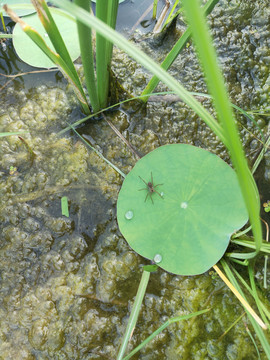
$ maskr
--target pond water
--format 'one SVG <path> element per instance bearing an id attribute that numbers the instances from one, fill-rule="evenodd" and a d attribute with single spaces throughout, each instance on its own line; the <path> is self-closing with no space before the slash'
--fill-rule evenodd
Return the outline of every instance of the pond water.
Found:
<path id="1" fill-rule="evenodd" d="M 76 100 L 70 88 L 58 71 L 21 76 L 6 84 L 11 79 L 0 76 L 1 85 L 0 132 L 28 130 L 23 136 L 24 142 L 16 136 L 0 138 L 0 228 L 0 360 L 115 359 L 122 339 L 141 276 L 142 266 L 149 263 L 130 248 L 119 231 L 116 219 L 116 202 L 123 178 L 70 131 L 59 137 L 58 132 L 67 126 L 67 121 L 74 122 L 81 116 Z M 211 307 L 211 311 L 192 320 L 172 324 L 132 358 L 141 360 L 208 359 L 253 360 L 259 357 L 245 327 L 245 323 L 253 331 L 246 316 L 237 322 L 228 333 L 224 334 L 243 313 L 243 308 L 219 278 L 211 271 L 199 276 L 175 276 L 160 269 L 151 276 L 137 325 L 130 343 L 130 349 L 139 344 L 169 318 Z M 209 20 L 230 94 L 235 104 L 245 109 L 266 111 L 270 90 L 269 55 L 269 1 L 255 1 L 251 4 L 236 0 L 230 1 L 222 0 L 216 7 Z M 187 143 L 207 149 L 229 162 L 229 158 L 224 147 L 204 124 L 187 106 L 171 97 L 153 99 L 145 106 L 137 102 L 131 102 L 106 116 L 132 145 L 141 157 L 161 145 L 173 143 Z M 137 158 L 115 133 L 106 121 L 95 119 L 78 129 L 96 149 L 126 174 L 134 167 Z M 113 71 L 128 95 L 138 96 L 152 76 L 119 50 L 114 50 Z M 179 56 L 170 71 L 189 91 L 206 92 L 199 66 L 190 45 Z M 184 29 L 184 22 L 179 18 L 175 29 L 157 36 L 135 32 L 132 39 L 140 48 L 160 62 Z M 260 148 L 259 130 L 244 117 L 237 115 L 244 147 L 251 163 Z M 1 51 L 1 73 L 11 74 L 33 70 L 17 59 L 9 43 Z M 262 202 L 266 200 L 270 179 L 270 156 L 268 151 L 260 174 L 263 185 Z M 68 196 L 70 218 L 61 215 L 61 196 Z M 268 117 L 255 116 L 265 136 L 269 135 Z M 258 266 L 256 276 L 262 286 L 262 268 Z M 204 105 L 211 109 L 209 100 L 201 99 Z M 270 291 L 264 291 L 265 301 L 270 299 Z M 258 342 L 261 359 L 266 358 Z M 167 89 L 160 83 L 158 91 Z"/>

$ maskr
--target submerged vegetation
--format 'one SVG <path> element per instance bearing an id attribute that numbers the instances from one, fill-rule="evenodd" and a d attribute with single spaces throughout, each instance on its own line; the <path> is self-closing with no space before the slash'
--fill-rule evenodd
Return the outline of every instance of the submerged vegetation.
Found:
<path id="1" fill-rule="evenodd" d="M 177 145 L 160 147 L 159 134 L 164 144 L 181 142 L 181 136 L 187 136 L 190 126 L 205 128 L 202 122 L 190 122 L 192 116 L 186 105 L 165 106 L 169 123 L 183 112 L 187 117 L 186 134 L 182 133 L 173 120 L 168 139 L 162 133 L 166 121 L 155 112 L 153 125 L 158 131 L 144 135 L 143 120 L 136 119 L 136 113 L 151 112 L 151 102 L 144 111 L 140 102 L 134 105 L 132 126 L 143 135 L 140 139 L 135 136 L 130 141 L 144 153 L 158 149 L 139 160 L 131 171 L 134 161 L 126 150 L 121 148 L 117 141 L 104 141 L 110 149 L 107 153 L 122 170 L 116 173 L 117 167 L 105 165 L 100 160 L 101 152 L 88 153 L 81 142 L 74 144 L 70 139 L 53 137 L 40 145 L 38 139 L 32 142 L 20 135 L 28 123 L 32 137 L 33 131 L 27 112 L 36 118 L 39 106 L 28 100 L 24 110 L 20 109 L 21 125 L 11 126 L 12 120 L 1 117 L 3 125 L 2 135 L 7 149 L 24 151 L 24 157 L 15 161 L 7 155 L 1 163 L 13 168 L 6 176 L 1 191 L 7 203 L 1 217 L 5 226 L 2 256 L 13 250 L 8 243 L 24 241 L 19 253 L 20 261 L 41 264 L 30 274 L 30 269 L 24 270 L 27 283 L 19 312 L 21 325 L 29 331 L 29 341 L 35 352 L 27 351 L 29 360 L 41 354 L 54 358 L 56 352 L 67 358 L 110 358 L 127 359 L 134 355 L 135 350 L 124 358 L 127 347 L 131 349 L 138 345 L 142 358 L 147 359 L 155 352 L 158 358 L 195 358 L 241 359 L 270 358 L 268 337 L 269 315 L 266 296 L 258 284 L 256 273 L 261 266 L 261 258 L 265 255 L 264 285 L 267 281 L 268 231 L 262 241 L 259 193 L 242 147 L 245 141 L 238 133 L 236 123 L 209 33 L 198 1 L 182 1 L 186 16 L 191 28 L 184 33 L 179 52 L 192 32 L 194 45 L 203 68 L 211 99 L 205 106 L 164 69 L 158 65 L 147 55 L 114 31 L 116 15 L 115 9 L 101 14 L 97 3 L 96 12 L 101 21 L 80 7 L 81 1 L 70 2 L 53 0 L 54 4 L 64 8 L 77 18 L 81 48 L 85 48 L 85 39 L 92 44 L 91 32 L 94 28 L 97 33 L 97 58 L 96 77 L 104 87 L 100 92 L 98 85 L 90 90 L 95 74 L 92 50 L 82 56 L 85 80 L 93 113 L 105 107 L 108 92 L 112 43 L 121 48 L 163 82 L 212 129 L 203 131 L 211 150 L 218 153 L 227 148 L 224 158 L 228 161 L 229 154 L 236 173 L 218 158 L 208 152 L 207 158 L 216 160 L 231 170 L 233 180 L 211 163 L 212 176 L 207 171 L 208 160 L 196 161 L 196 155 L 187 153 L 184 160 L 176 153 L 163 155 L 162 149 L 176 149 Z M 116 227 L 114 207 L 121 174 L 125 178 L 117 204 L 118 225 L 133 250 L 157 264 L 145 267 L 126 331 L 124 322 L 119 322 L 127 313 L 127 301 L 135 295 L 134 280 L 139 278 L 139 264 L 145 262 L 125 244 Z M 79 98 L 85 112 L 89 114 L 90 110 L 80 77 L 67 54 L 62 53 L 62 43 L 54 46 L 58 54 L 48 53 L 60 67 L 67 66 L 68 77 L 84 99 Z M 245 313 L 237 314 L 240 308 L 229 295 L 230 288 L 239 299 L 256 334 L 256 342 L 252 330 L 250 344 L 244 346 L 243 329 L 249 326 L 242 322 Z M 51 20 L 45 1 L 37 1 L 42 20 L 50 19 L 45 27 L 48 34 L 58 38 L 55 25 Z M 100 137 L 106 123 L 94 120 L 90 134 L 79 132 L 80 140 L 93 142 L 93 133 Z M 54 209 L 54 199 L 44 199 L 40 208 L 35 200 L 52 194 L 62 200 L 62 212 L 65 217 L 54 219 L 52 215 L 61 211 Z M 84 122 L 64 118 L 60 126 L 78 133 L 75 127 Z M 219 312 L 218 317 L 223 333 L 218 335 L 209 314 Z M 191 278 L 185 275 L 197 275 L 208 271 L 212 266 L 228 287 L 227 290 L 213 273 Z M 224 339 L 231 326 L 237 337 L 231 348 Z M 47 298 L 43 305 L 52 311 L 44 318 L 38 309 L 41 298 Z M 22 309 L 34 301 L 36 314 L 25 314 Z M 123 117 L 117 124 L 124 135 L 129 121 Z M 65 103 L 58 112 L 61 117 L 73 112 Z M 39 263 L 39 247 L 45 242 L 50 252 L 42 254 Z M 78 187 L 72 185 L 77 182 L 82 186 L 79 195 L 82 205 L 76 207 Z M 130 231 L 128 227 L 139 212 L 143 224 L 136 222 Z M 152 280 L 158 285 L 146 293 L 151 271 Z M 141 333 L 129 339 L 137 321 Z M 144 90 L 136 95 L 143 100 L 148 99 L 150 94 Z M 171 223 L 167 220 L 180 211 L 182 218 Z M 203 11 L 212 10 L 217 1 L 209 1 Z M 187 145 L 179 145 L 182 150 L 190 148 L 197 152 L 206 151 Z M 178 321 L 194 316 L 190 323 L 192 328 Z M 199 332 L 202 321 L 210 338 Z M 45 99 L 40 89 L 40 107 L 44 108 Z M 247 211 L 249 215 L 249 224 L 241 231 L 236 232 L 247 221 Z M 97 176 L 103 179 L 98 195 Z M 260 160 L 269 145 L 265 142 L 261 152 Z M 140 310 L 144 313 L 145 324 L 140 323 Z M 15 229 L 23 218 L 23 231 Z M 87 177 L 89 165 L 96 173 Z M 50 165 L 42 164 L 42 159 L 48 157 Z M 10 117 L 14 120 L 17 110 L 12 109 Z M 77 329 L 73 318 L 77 316 L 80 320 Z M 172 135 L 177 127 L 178 134 L 176 142 Z M 1 336 L 9 344 L 5 329 Z M 86 65 L 90 60 L 90 72 L 87 76 Z M 45 124 L 50 117 L 45 112 L 43 118 Z M 195 199 L 193 212 L 190 204 L 190 199 Z M 54 175 L 49 182 L 47 174 L 51 171 Z M 62 167 L 60 172 L 54 172 L 59 163 Z M 158 268 L 160 267 L 179 276 L 174 276 Z M 222 294 L 222 309 L 217 299 Z M 171 329 L 165 333 L 161 331 L 169 325 Z M 104 339 L 112 331 L 109 343 Z M 191 135 L 189 142 L 198 145 Z M 14 203 L 18 205 L 16 212 L 12 211 Z M 212 114 L 212 104 L 218 120 Z M 24 265 L 17 265 L 20 273 Z M 69 65 L 61 63 L 67 58 Z M 4 294 L 8 299 L 8 286 Z M 154 160 L 154 153 L 161 154 Z M 100 63 L 105 72 L 98 69 Z M 225 254 L 229 241 L 231 246 Z M 214 265 L 223 256 L 219 265 Z M 219 269 L 221 265 L 226 275 Z M 70 192 L 67 200 L 66 191 Z"/>

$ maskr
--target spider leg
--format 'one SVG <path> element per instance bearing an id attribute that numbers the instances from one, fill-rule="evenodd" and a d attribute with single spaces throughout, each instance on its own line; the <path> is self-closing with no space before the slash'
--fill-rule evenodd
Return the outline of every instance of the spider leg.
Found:
<path id="1" fill-rule="evenodd" d="M 148 192 L 148 188 L 141 188 L 143 189 L 138 189 L 138 191 L 147 190 Z"/>
<path id="2" fill-rule="evenodd" d="M 138 176 L 145 184 L 147 187 L 147 184 L 144 179 L 143 179 L 139 176 Z"/>
<path id="3" fill-rule="evenodd" d="M 158 194 L 162 199 L 164 199 L 160 193 L 156 190 L 154 188 L 154 192 Z"/>
<path id="4" fill-rule="evenodd" d="M 144 202 L 146 202 L 147 198 L 149 194 L 148 192 L 145 198 Z"/>

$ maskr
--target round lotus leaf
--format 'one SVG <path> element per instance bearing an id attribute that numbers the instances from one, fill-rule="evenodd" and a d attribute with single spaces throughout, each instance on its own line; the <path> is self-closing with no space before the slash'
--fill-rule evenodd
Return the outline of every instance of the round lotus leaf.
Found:
<path id="1" fill-rule="evenodd" d="M 34 67 L 49 68 L 56 67 L 55 65 L 43 52 L 24 32 L 21 28 L 20 24 L 17 23 L 14 28 L 13 33 L 13 44 L 17 54 L 26 63 Z M 58 28 L 62 36 L 68 50 L 73 61 L 80 56 L 80 50 L 76 22 L 72 17 L 65 12 L 51 7 L 51 13 Z M 50 49 L 55 50 L 37 14 L 33 14 L 26 17 L 24 21 L 35 29 L 44 39 Z"/>
<path id="2" fill-rule="evenodd" d="M 119 194 L 117 205 L 117 217 L 120 231 L 131 247 L 139 254 L 146 258 L 152 260 L 162 268 L 172 273 L 183 275 L 194 275 L 204 273 L 220 260 L 229 244 L 231 234 L 244 225 L 248 221 L 248 216 L 235 171 L 226 163 L 217 156 L 203 149 L 184 144 L 174 144 L 160 147 L 140 159 L 126 177 Z"/>
<path id="3" fill-rule="evenodd" d="M 9 1 L 2 0 L 0 3 L 1 8 L 4 4 L 6 4 L 13 9 L 18 16 L 22 17 L 36 12 L 32 4 L 31 0 L 7 0 Z M 9 17 L 8 16 L 3 10 L 3 14 L 5 17 Z M 23 9 L 23 5 L 26 5 L 25 9 L 24 7 Z"/>

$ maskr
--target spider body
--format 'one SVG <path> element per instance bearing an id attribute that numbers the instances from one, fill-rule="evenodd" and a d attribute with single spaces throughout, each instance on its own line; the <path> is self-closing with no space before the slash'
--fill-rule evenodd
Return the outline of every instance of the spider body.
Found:
<path id="1" fill-rule="evenodd" d="M 158 184 L 154 185 L 153 180 L 153 176 L 151 171 L 151 181 L 147 182 L 139 176 L 139 178 L 143 181 L 146 186 L 146 188 L 139 189 L 139 191 L 146 190 L 147 190 L 147 193 L 145 199 L 145 203 L 149 195 L 153 205 L 154 203 L 152 197 L 154 193 L 156 193 L 163 199 L 162 195 L 155 189 L 157 188 L 155 187 L 160 186 L 164 184 Z"/>

